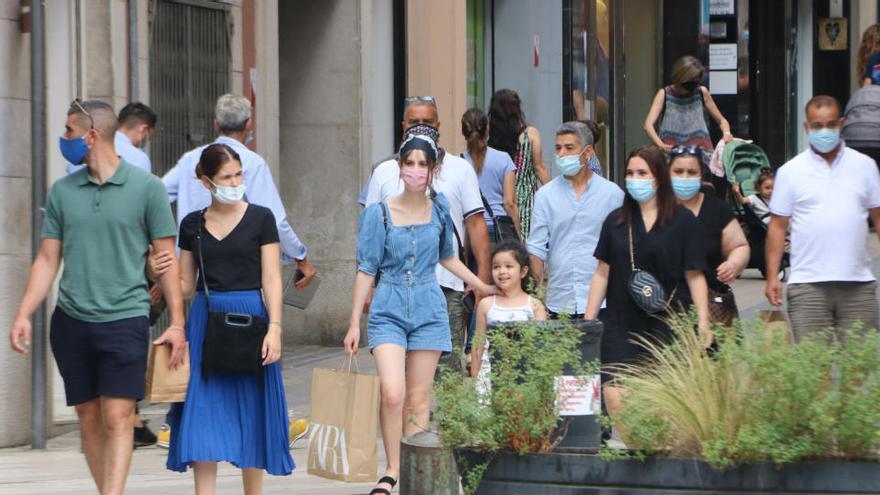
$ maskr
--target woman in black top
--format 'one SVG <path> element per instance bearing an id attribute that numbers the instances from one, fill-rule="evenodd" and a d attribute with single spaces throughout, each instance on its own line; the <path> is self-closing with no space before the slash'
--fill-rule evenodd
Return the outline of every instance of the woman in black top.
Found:
<path id="1" fill-rule="evenodd" d="M 269 209 L 243 202 L 244 187 L 240 158 L 232 148 L 224 144 L 213 144 L 205 148 L 195 173 L 214 198 L 207 209 L 188 214 L 181 223 L 179 241 L 183 292 L 188 298 L 198 291 L 187 319 L 186 333 L 190 348 L 190 378 L 185 402 L 171 407 L 171 438 L 167 462 L 168 469 L 182 472 L 193 466 L 197 493 L 213 493 L 218 461 L 228 461 L 242 470 L 245 493 L 260 493 L 263 471 L 278 475 L 290 474 L 294 467 L 289 449 L 287 407 L 280 367 L 282 299 L 280 242 L 274 217 Z M 243 313 L 263 318 L 269 327 L 261 349 L 262 368 L 259 374 L 220 374 L 202 375 L 201 361 L 209 303 L 211 311 Z M 206 281 L 210 298 L 209 302 L 204 291 Z"/>
<path id="2" fill-rule="evenodd" d="M 604 222 L 595 253 L 598 264 L 591 283 L 585 318 L 602 320 L 604 326 L 601 350 L 602 365 L 636 361 L 645 354 L 644 349 L 632 340 L 641 337 L 667 342 L 674 335 L 661 314 L 648 314 L 636 304 L 629 292 L 628 282 L 632 272 L 628 231 L 631 224 L 635 267 L 653 274 L 671 297 L 670 306 L 674 308 L 696 306 L 699 322 L 699 330 L 708 345 L 713 341 L 708 322 L 707 293 L 704 271 L 706 266 L 705 250 L 697 221 L 689 211 L 676 204 L 663 151 L 653 145 L 634 149 L 627 160 L 626 179 L 627 193 L 622 207 L 610 213 Z M 623 389 L 603 376 L 603 391 L 606 407 L 612 416 L 621 410 Z M 599 312 L 603 300 L 607 300 L 607 307 Z"/>
<path id="3" fill-rule="evenodd" d="M 738 315 L 735 299 L 729 284 L 739 276 L 748 263 L 750 255 L 750 248 L 743 232 L 730 207 L 724 202 L 701 191 L 704 168 L 700 161 L 703 155 L 702 150 L 696 147 L 674 147 L 670 155 L 670 172 L 673 189 L 679 204 L 683 205 L 695 215 L 702 228 L 704 242 L 707 255 L 707 268 L 705 273 L 709 292 L 710 322 L 730 325 Z"/>

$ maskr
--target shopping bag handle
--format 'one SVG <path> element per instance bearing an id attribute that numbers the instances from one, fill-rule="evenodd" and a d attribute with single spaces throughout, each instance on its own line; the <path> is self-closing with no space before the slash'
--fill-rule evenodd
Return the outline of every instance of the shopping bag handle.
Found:
<path id="1" fill-rule="evenodd" d="M 339 369 L 344 372 L 351 373 L 352 363 L 354 363 L 355 371 L 356 373 L 360 373 L 359 366 L 356 355 L 355 354 L 345 353 L 343 357 L 342 364 Z"/>

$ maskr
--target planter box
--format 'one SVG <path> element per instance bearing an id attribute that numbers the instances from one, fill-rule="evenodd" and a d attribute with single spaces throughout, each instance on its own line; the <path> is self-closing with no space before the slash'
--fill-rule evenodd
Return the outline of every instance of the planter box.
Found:
<path id="1" fill-rule="evenodd" d="M 593 452 L 600 447 L 601 439 L 601 427 L 595 415 L 582 415 L 578 416 L 567 416 L 568 426 L 566 435 L 558 446 L 569 451 Z M 600 355 L 601 340 L 604 328 L 602 323 L 598 320 L 581 320 L 565 323 L 552 320 L 537 323 L 544 332 L 553 332 L 563 325 L 574 325 L 582 332 L 581 340 L 579 346 L 582 362 L 601 362 Z M 571 370 L 565 369 L 565 373 L 570 374 Z"/>
<path id="2" fill-rule="evenodd" d="M 880 494 L 880 463 L 858 462 L 805 462 L 788 464 L 778 468 L 771 463 L 754 463 L 723 471 L 712 470 L 705 462 L 694 460 L 655 458 L 644 460 L 618 460 L 607 462 L 595 455 L 585 454 L 553 453 L 519 456 L 504 453 L 496 456 L 486 471 L 477 495 L 599 495 L 619 495 L 635 493 L 640 495 L 669 494 L 706 494 L 722 492 L 726 495 L 768 493 L 807 494 Z"/>

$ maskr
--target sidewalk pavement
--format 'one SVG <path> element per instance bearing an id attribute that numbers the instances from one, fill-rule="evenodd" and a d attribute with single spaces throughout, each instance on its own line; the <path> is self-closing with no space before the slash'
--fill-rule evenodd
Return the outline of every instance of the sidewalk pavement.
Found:
<path id="1" fill-rule="evenodd" d="M 56 494 L 75 495 L 96 493 L 84 458 L 80 451 L 79 430 L 49 439 L 47 451 L 35 451 L 27 447 L 0 449 L 0 493 L 7 495 L 51 495 Z M 283 357 L 283 375 L 289 408 L 299 417 L 308 417 L 310 412 L 311 372 L 312 368 L 338 368 L 343 364 L 344 353 L 342 349 L 313 346 L 289 347 Z M 153 446 L 135 449 L 126 488 L 126 494 L 141 495 L 166 495 L 189 494 L 194 492 L 192 472 L 181 474 L 165 469 L 167 450 Z M 333 481 L 306 474 L 308 438 L 304 437 L 295 444 L 292 454 L 297 467 L 291 476 L 264 476 L 264 494 L 332 495 L 368 494 L 373 484 L 356 484 Z M 221 463 L 218 470 L 217 495 L 242 493 L 240 471 L 229 464 Z M 149 420 L 149 426 L 155 432 L 164 420 L 167 405 L 157 404 L 140 408 L 142 415 Z M 368 352 L 361 352 L 358 361 L 359 369 L 365 373 L 375 373 L 375 366 Z M 386 466 L 381 442 L 377 442 L 380 470 Z"/>
<path id="2" fill-rule="evenodd" d="M 78 430 L 49 440 L 47 451 L 34 451 L 27 447 L 0 449 L 0 494 L 9 495 L 94 494 L 95 490 L 84 459 L 79 450 Z M 345 359 L 342 349 L 311 346 L 292 347 L 289 343 L 283 359 L 283 373 L 289 407 L 299 417 L 308 417 L 310 411 L 311 373 L 312 368 L 339 368 Z M 126 493 L 137 495 L 157 494 L 172 495 L 194 493 L 192 474 L 179 474 L 164 469 L 167 450 L 156 447 L 139 448 L 134 453 L 127 485 Z M 291 451 L 298 467 L 290 477 L 265 476 L 264 494 L 296 493 L 300 495 L 344 495 L 367 494 L 373 484 L 352 484 L 327 480 L 306 474 L 307 439 L 302 438 Z M 733 286 L 742 317 L 751 321 L 759 310 L 771 308 L 764 297 L 764 281 L 757 270 L 746 270 L 741 278 Z M 237 494 L 242 492 L 239 471 L 228 464 L 221 464 L 218 473 L 217 494 Z M 154 432 L 163 421 L 166 407 L 160 404 L 142 408 L 142 413 L 149 421 Z M 872 232 L 868 248 L 874 260 L 874 274 L 880 274 L 880 243 Z M 375 365 L 369 353 L 362 352 L 358 361 L 360 371 L 375 374 Z M 380 471 L 385 463 L 381 442 L 377 440 Z"/>

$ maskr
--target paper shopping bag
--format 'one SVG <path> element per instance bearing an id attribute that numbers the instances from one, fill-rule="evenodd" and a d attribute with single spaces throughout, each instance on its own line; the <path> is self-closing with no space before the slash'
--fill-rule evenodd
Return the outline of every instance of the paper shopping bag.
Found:
<path id="1" fill-rule="evenodd" d="M 785 312 L 781 310 L 759 310 L 759 319 L 765 323 L 765 327 L 768 331 L 768 335 L 772 335 L 783 334 L 786 342 L 791 344 L 792 338 L 790 328 L 785 315 Z"/>
<path id="2" fill-rule="evenodd" d="M 313 372 L 311 395 L 311 432 L 309 441 L 307 473 L 325 478 L 349 482 L 374 482 L 378 471 L 377 430 L 380 392 L 378 376 L 342 370 L 315 368 Z"/>
<path id="3" fill-rule="evenodd" d="M 154 403 L 181 402 L 185 400 L 190 374 L 188 347 L 186 347 L 182 364 L 176 369 L 168 369 L 168 363 L 171 358 L 171 346 L 163 344 L 151 346 L 148 362 L 145 393 L 145 400 Z"/>

